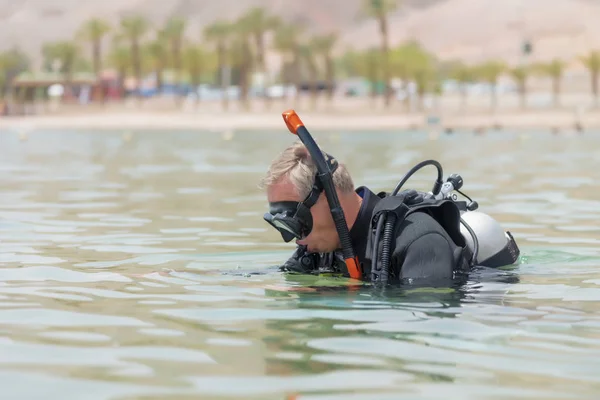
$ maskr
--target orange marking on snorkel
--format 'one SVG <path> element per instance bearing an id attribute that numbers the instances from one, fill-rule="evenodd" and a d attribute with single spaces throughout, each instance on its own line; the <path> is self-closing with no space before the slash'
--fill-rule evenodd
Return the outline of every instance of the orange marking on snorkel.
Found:
<path id="1" fill-rule="evenodd" d="M 359 280 L 362 279 L 362 274 L 359 265 L 360 265 L 357 257 L 353 257 L 355 258 L 351 258 L 345 259 L 345 263 L 347 267 L 349 274 L 351 278 Z"/>
<path id="2" fill-rule="evenodd" d="M 304 125 L 303 123 L 295 111 L 295 110 L 291 109 L 282 113 L 282 116 L 289 130 L 292 134 L 297 134 L 297 131 L 299 127 L 303 127 Z"/>

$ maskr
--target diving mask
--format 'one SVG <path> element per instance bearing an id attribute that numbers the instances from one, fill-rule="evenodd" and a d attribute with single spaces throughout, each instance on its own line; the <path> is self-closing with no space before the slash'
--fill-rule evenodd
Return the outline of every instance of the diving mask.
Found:
<path id="1" fill-rule="evenodd" d="M 308 206 L 304 202 L 286 201 L 274 202 L 269 204 L 269 212 L 264 214 L 264 220 L 279 231 L 284 241 L 289 242 L 295 238 L 301 239 L 309 235 L 312 228 L 312 215 Z"/>
<path id="2" fill-rule="evenodd" d="M 310 209 L 317 201 L 324 189 L 318 176 L 316 174 L 311 191 L 302 202 L 292 201 L 287 201 L 273 202 L 269 203 L 269 212 L 264 214 L 263 219 L 280 232 L 283 239 L 286 243 L 289 242 L 295 238 L 300 240 L 308 236 L 312 230 L 313 224 L 312 215 Z M 326 157 L 332 174 L 337 169 L 338 163 L 334 158 L 327 154 Z"/>

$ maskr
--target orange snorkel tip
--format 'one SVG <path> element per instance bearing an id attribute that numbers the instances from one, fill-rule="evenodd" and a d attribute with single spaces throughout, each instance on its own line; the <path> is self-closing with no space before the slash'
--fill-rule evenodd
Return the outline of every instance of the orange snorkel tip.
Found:
<path id="1" fill-rule="evenodd" d="M 304 127 L 303 123 L 293 108 L 282 113 L 282 116 L 287 127 L 291 133 L 297 135 L 297 132 L 300 127 Z"/>

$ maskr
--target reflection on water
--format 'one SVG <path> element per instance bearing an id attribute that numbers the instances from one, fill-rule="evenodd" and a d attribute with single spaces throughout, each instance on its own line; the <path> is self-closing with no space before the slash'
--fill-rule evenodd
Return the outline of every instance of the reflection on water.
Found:
<path id="1" fill-rule="evenodd" d="M 600 193 L 596 189 L 600 139 L 591 135 L 565 138 L 535 131 L 529 134 L 497 133 L 478 138 L 467 132 L 430 140 L 425 134 L 368 132 L 347 134 L 320 132 L 314 136 L 326 149 L 347 164 L 357 183 L 369 185 L 374 191 L 391 190 L 407 169 L 426 158 L 441 160 L 446 174 L 460 173 L 465 181 L 464 191 L 513 232 L 522 249 L 522 263 L 519 267 L 476 271 L 466 281 L 448 289 L 347 287 L 344 281 L 321 277 L 282 275 L 273 267 L 290 255 L 294 245 L 285 243 L 261 220 L 266 201 L 256 186 L 271 159 L 294 138 L 278 133 L 236 132 L 233 137 L 203 132 L 34 132 L 25 140 L 15 132 L 0 132 L 0 383 L 6 399 L 60 398 L 95 399 L 232 398 L 281 399 L 295 395 L 303 399 L 379 399 L 594 398 L 600 389 L 600 249 Z M 429 191 L 435 171 L 425 169 L 412 177 L 409 186 Z"/>

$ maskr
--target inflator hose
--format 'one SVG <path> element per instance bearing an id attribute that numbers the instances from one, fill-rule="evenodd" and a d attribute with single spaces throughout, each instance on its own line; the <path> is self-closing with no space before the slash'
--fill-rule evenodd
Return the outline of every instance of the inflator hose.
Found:
<path id="1" fill-rule="evenodd" d="M 388 217 L 386 221 L 383 236 L 383 240 L 384 244 L 388 244 L 383 246 L 382 251 L 381 259 L 382 267 L 380 278 L 380 282 L 387 283 L 389 277 L 390 253 L 391 246 L 390 245 L 393 239 L 393 235 L 395 226 L 396 216 L 395 214 L 391 213 Z"/>

